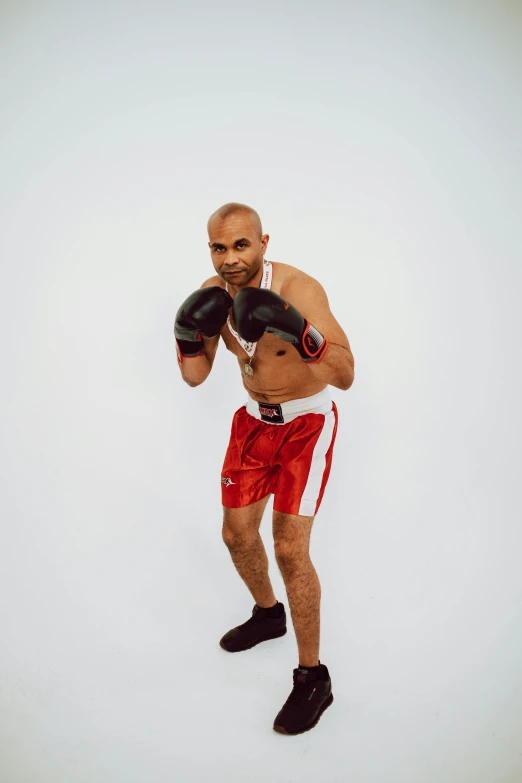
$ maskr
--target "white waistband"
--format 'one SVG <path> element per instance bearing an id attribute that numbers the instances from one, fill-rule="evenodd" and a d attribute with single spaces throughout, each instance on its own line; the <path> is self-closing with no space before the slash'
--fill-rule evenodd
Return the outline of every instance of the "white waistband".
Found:
<path id="1" fill-rule="evenodd" d="M 304 398 L 290 400 L 279 404 L 284 422 L 279 422 L 267 421 L 262 417 L 260 408 L 262 409 L 265 404 L 257 401 L 249 397 L 246 406 L 246 411 L 255 418 L 270 424 L 286 424 L 301 415 L 308 413 L 326 414 L 332 410 L 332 402 L 329 387 L 327 387 L 317 394 Z M 269 405 L 273 408 L 273 403 Z"/>

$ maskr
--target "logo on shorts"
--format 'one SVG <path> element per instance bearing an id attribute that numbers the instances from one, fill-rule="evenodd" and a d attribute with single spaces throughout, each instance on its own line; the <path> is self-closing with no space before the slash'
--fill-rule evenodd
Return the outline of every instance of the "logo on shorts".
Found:
<path id="1" fill-rule="evenodd" d="M 262 421 L 269 423 L 279 423 L 283 425 L 284 421 L 281 404 L 268 404 L 258 403 L 260 416 Z"/>
<path id="2" fill-rule="evenodd" d="M 226 486 L 229 486 L 236 483 L 232 481 L 229 477 L 225 477 L 221 476 L 221 483 Z"/>

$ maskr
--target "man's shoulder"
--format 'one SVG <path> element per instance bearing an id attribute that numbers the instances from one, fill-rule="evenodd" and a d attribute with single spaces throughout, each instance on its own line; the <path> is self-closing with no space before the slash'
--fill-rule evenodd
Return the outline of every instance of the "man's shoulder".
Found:
<path id="1" fill-rule="evenodd" d="M 318 282 L 317 280 L 305 272 L 303 270 L 288 264 L 277 264 L 281 269 L 281 295 L 284 296 L 284 292 L 289 289 L 299 289 L 300 286 L 306 286 Z"/>
<path id="2" fill-rule="evenodd" d="M 212 287 L 213 286 L 218 286 L 224 289 L 225 285 L 224 281 L 218 275 L 214 275 L 206 280 L 201 284 L 200 288 Z"/>

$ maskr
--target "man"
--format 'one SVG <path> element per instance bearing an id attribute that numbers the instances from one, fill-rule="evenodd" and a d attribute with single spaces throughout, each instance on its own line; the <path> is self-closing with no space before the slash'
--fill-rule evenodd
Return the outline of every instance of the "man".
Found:
<path id="1" fill-rule="evenodd" d="M 320 584 L 309 554 L 310 532 L 328 480 L 337 426 L 337 408 L 329 396 L 328 385 L 347 391 L 354 380 L 354 360 L 347 337 L 331 313 L 325 292 L 317 280 L 292 266 L 263 259 L 270 236 L 263 234 L 259 214 L 245 204 L 229 203 L 217 210 L 208 221 L 209 246 L 215 273 L 179 307 L 174 328 L 179 365 L 183 379 L 190 387 L 203 383 L 211 371 L 220 337 L 228 350 L 235 354 L 249 401 L 234 414 L 230 440 L 222 469 L 223 537 L 234 564 L 256 602 L 250 619 L 225 634 L 219 644 L 230 653 L 245 650 L 286 633 L 286 607 L 276 600 L 268 574 L 268 558 L 258 530 L 269 496 L 274 493 L 273 532 L 276 559 L 284 580 L 298 647 L 299 665 L 294 671 L 292 692 L 275 719 L 273 728 L 281 733 L 298 734 L 312 728 L 333 700 L 329 671 L 319 660 L 320 614 Z"/>

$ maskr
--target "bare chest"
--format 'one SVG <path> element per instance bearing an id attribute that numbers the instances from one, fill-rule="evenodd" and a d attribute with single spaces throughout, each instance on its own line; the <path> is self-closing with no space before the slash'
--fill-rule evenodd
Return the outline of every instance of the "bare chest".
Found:
<path id="1" fill-rule="evenodd" d="M 227 349 L 237 358 L 244 385 L 251 397 L 258 400 L 277 403 L 314 394 L 327 386 L 315 377 L 307 365 L 303 363 L 299 354 L 293 345 L 272 334 L 265 332 L 257 343 L 252 359 L 231 331 L 226 321 L 221 331 L 220 335 Z M 280 295 L 286 277 L 294 271 L 290 267 L 272 262 L 274 269 L 271 290 Z M 253 373 L 252 377 L 244 376 L 244 366 L 250 363 Z M 232 329 L 237 332 L 232 310 L 229 312 Z"/>
<path id="2" fill-rule="evenodd" d="M 257 343 L 252 359 L 238 342 L 225 323 L 221 336 L 227 348 L 237 359 L 244 386 L 252 397 L 260 401 L 279 402 L 313 394 L 323 388 L 300 357 L 293 345 L 272 334 L 265 332 Z M 245 374 L 245 365 L 249 365 L 248 375 Z M 232 327 L 235 328 L 232 318 Z"/>

